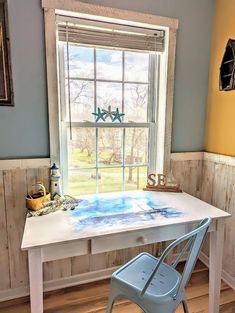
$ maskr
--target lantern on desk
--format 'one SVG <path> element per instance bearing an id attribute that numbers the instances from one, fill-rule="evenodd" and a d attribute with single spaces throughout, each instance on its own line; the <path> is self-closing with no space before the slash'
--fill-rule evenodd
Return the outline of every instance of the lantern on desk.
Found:
<path id="1" fill-rule="evenodd" d="M 51 182 L 50 186 L 52 199 L 54 199 L 56 195 L 61 196 L 62 196 L 62 192 L 60 183 L 60 179 L 61 175 L 60 174 L 59 169 L 54 162 L 53 165 L 51 168 L 50 182 Z"/>

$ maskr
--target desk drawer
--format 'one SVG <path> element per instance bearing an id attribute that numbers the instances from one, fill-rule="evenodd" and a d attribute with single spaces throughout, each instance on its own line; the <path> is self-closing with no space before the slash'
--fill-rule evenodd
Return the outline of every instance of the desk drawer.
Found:
<path id="1" fill-rule="evenodd" d="M 188 230 L 187 226 L 183 225 L 177 225 L 173 226 L 161 227 L 146 230 L 129 232 L 116 235 L 112 235 L 104 237 L 96 238 L 91 240 L 91 253 L 94 254 L 106 252 L 114 250 L 123 249 L 158 242 L 170 240 L 177 238 L 182 235 L 186 233 Z"/>
<path id="2" fill-rule="evenodd" d="M 76 256 L 85 255 L 89 253 L 89 242 L 85 240 L 80 240 L 82 241 L 76 241 L 65 243 L 60 244 L 52 246 L 50 246 L 42 248 L 42 254 L 43 262 L 56 260 Z"/>

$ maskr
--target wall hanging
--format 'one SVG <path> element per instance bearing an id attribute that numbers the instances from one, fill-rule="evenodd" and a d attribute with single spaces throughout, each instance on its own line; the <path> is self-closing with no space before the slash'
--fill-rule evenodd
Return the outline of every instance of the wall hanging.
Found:
<path id="1" fill-rule="evenodd" d="M 7 2 L 6 0 L 4 1 L 0 1 L 0 105 L 5 106 L 13 106 L 13 88 L 11 71 L 10 52 L 10 44 L 8 27 L 7 10 Z"/>
<path id="2" fill-rule="evenodd" d="M 235 40 L 233 39 L 229 39 L 225 49 L 225 52 L 222 61 L 220 69 L 220 90 L 228 91 L 231 90 L 235 89 Z"/>

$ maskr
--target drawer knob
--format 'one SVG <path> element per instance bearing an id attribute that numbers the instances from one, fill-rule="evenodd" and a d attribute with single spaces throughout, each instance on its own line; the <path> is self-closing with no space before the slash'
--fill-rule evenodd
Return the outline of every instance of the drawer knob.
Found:
<path id="1" fill-rule="evenodd" d="M 143 236 L 141 236 L 137 238 L 137 242 L 141 244 L 145 244 L 146 242 L 146 238 Z"/>

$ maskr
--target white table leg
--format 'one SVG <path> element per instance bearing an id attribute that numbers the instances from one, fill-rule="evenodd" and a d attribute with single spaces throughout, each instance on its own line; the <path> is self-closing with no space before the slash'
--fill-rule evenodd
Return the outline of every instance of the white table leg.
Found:
<path id="1" fill-rule="evenodd" d="M 224 219 L 218 219 L 217 222 L 217 230 L 210 233 L 210 250 L 209 273 L 209 313 L 219 313 L 220 293 L 221 280 L 222 264 L 223 253 L 224 237 Z"/>
<path id="2" fill-rule="evenodd" d="M 39 248 L 36 248 L 28 250 L 29 270 L 30 293 L 30 295 L 31 313 L 43 313 L 43 277 L 42 264 L 41 249 Z"/>

